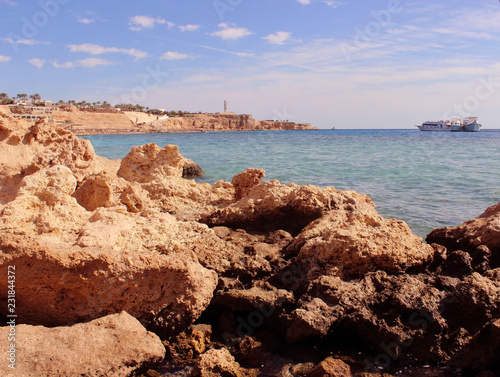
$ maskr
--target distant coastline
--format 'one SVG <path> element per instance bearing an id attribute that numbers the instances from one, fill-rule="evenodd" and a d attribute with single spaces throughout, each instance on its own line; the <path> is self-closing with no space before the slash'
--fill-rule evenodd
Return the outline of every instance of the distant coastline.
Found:
<path id="1" fill-rule="evenodd" d="M 25 106 L 10 106 L 2 105 L 0 111 L 2 113 L 34 123 L 45 118 L 47 122 L 71 131 L 77 135 L 122 134 L 149 133 L 182 132 L 246 131 L 265 130 L 316 130 L 317 128 L 307 123 L 298 123 L 286 121 L 268 120 L 255 120 L 251 114 L 237 114 L 228 112 L 220 113 L 198 113 L 194 114 L 184 113 L 174 116 L 138 111 L 123 111 L 116 108 L 92 110 L 86 109 L 82 110 L 75 106 L 49 106 L 45 107 Z"/>

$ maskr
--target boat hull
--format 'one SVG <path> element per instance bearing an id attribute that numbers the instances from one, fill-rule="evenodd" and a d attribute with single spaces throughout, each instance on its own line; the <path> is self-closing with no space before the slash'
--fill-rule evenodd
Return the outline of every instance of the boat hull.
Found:
<path id="1" fill-rule="evenodd" d="M 476 124 L 471 124 L 464 127 L 463 131 L 466 132 L 479 132 L 481 130 L 482 126 L 481 124 L 475 123 Z"/>

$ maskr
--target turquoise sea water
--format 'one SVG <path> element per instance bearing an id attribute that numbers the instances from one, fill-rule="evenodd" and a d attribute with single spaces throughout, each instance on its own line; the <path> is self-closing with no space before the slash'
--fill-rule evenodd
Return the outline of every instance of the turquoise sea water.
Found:
<path id="1" fill-rule="evenodd" d="M 94 146 L 96 153 L 107 158 L 123 158 L 133 146 L 153 142 L 162 147 L 169 143 L 178 145 L 182 154 L 198 163 L 207 175 L 199 180 L 212 183 L 222 179 L 230 181 L 232 176 L 250 167 L 266 169 L 266 180 L 277 179 L 284 183 L 311 184 L 322 186 L 333 186 L 338 189 L 352 190 L 369 195 L 375 203 L 380 214 L 387 218 L 395 218 L 406 221 L 415 234 L 425 237 L 433 228 L 457 225 L 482 213 L 487 207 L 500 201 L 500 130 L 484 130 L 478 133 L 438 133 L 409 130 L 319 130 L 315 131 L 287 131 L 143 134 L 135 135 L 105 135 L 87 136 Z"/>

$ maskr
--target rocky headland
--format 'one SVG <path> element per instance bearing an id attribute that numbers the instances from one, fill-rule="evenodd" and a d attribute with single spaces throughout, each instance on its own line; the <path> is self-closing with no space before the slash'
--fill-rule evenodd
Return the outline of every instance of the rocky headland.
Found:
<path id="1" fill-rule="evenodd" d="M 183 157 L 176 146 L 135 146 L 123 160 L 108 160 L 96 155 L 90 142 L 42 120 L 34 125 L 5 114 L 0 117 L 0 267 L 1 343 L 4 356 L 0 365 L 1 376 L 306 376 L 378 377 L 421 376 L 495 377 L 500 375 L 500 203 L 487 209 L 482 215 L 459 226 L 434 230 L 424 243 L 404 222 L 379 216 L 370 197 L 349 191 L 281 183 L 275 180 L 262 182 L 266 172 L 255 167 L 235 176 L 231 182 L 200 183 L 188 178 L 204 173 L 196 163 Z"/>
<path id="2" fill-rule="evenodd" d="M 264 120 L 257 120 L 248 114 L 222 113 L 209 114 L 205 113 L 186 114 L 177 117 L 159 116 L 142 112 L 110 110 L 106 112 L 103 110 L 98 112 L 81 110 L 73 106 L 69 106 L 62 110 L 35 110 L 23 109 L 29 114 L 45 117 L 52 123 L 69 130 L 78 135 L 108 134 L 143 133 L 176 132 L 206 132 L 229 131 L 252 131 L 275 130 L 316 130 L 317 128 L 305 123 L 297 123 L 286 121 Z M 22 114 L 12 114 L 9 106 L 0 106 L 0 114 L 10 114 L 19 118 Z"/>

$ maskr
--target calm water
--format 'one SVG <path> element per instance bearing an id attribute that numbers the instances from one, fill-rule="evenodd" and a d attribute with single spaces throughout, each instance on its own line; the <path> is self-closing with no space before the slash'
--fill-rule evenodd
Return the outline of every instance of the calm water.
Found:
<path id="1" fill-rule="evenodd" d="M 266 169 L 266 180 L 277 179 L 284 183 L 311 184 L 326 186 L 368 194 L 373 199 L 381 216 L 405 220 L 415 233 L 424 237 L 432 229 L 444 226 L 457 225 L 482 213 L 487 207 L 500 201 L 500 130 L 488 130 L 477 133 L 437 133 L 412 130 L 322 130 L 318 131 L 288 131 L 118 135 L 88 136 L 97 154 L 110 158 L 123 158 L 133 146 L 153 142 L 162 147 L 167 144 L 177 144 L 184 156 L 195 161 L 204 169 L 206 176 L 201 181 L 212 183 L 220 179 L 231 180 L 232 176 L 250 167 Z"/>

